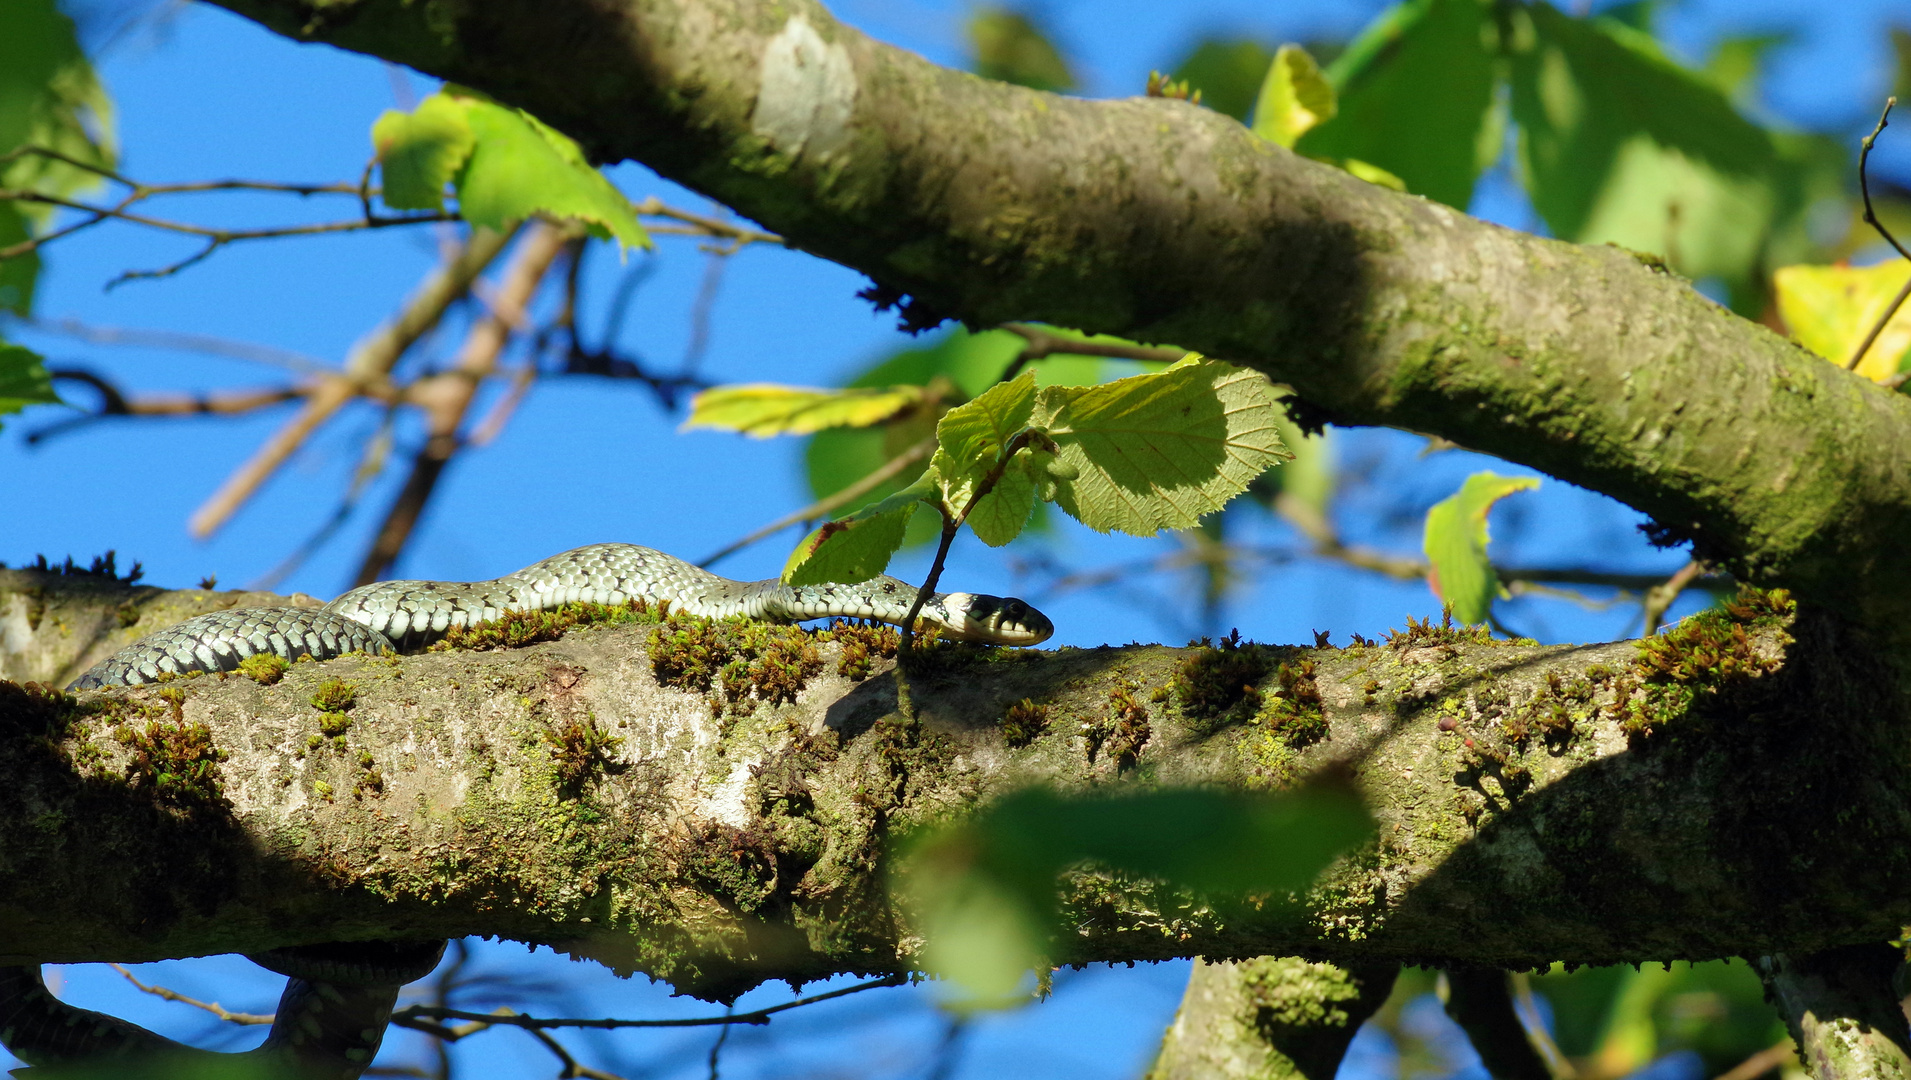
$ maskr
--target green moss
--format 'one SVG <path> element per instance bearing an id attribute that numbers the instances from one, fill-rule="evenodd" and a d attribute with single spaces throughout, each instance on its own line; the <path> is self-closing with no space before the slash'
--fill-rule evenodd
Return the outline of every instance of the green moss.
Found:
<path id="1" fill-rule="evenodd" d="M 654 674 L 662 686 L 699 693 L 719 692 L 712 699 L 713 712 L 720 713 L 726 704 L 745 716 L 761 704 L 786 704 L 794 701 L 809 680 L 822 671 L 823 663 L 816 636 L 798 627 L 741 620 L 713 620 L 690 616 L 671 615 L 650 631 L 646 642 Z"/>
<path id="2" fill-rule="evenodd" d="M 126 775 L 134 789 L 150 791 L 158 802 L 190 807 L 223 803 L 223 791 L 217 765 L 228 756 L 214 744 L 210 730 L 205 724 L 151 722 L 143 728 L 131 725 L 116 728 L 114 738 L 132 752 Z"/>
<path id="3" fill-rule="evenodd" d="M 1008 706 L 1000 726 L 1005 740 L 1009 746 L 1019 748 L 1027 745 L 1046 731 L 1050 712 L 1050 705 L 1034 703 L 1031 698 L 1024 698 Z"/>
<path id="4" fill-rule="evenodd" d="M 354 707 L 357 699 L 357 688 L 355 684 L 339 679 L 331 679 L 320 685 L 309 699 L 314 708 L 326 713 L 341 713 Z"/>
<path id="5" fill-rule="evenodd" d="M 566 798 L 576 798 L 584 792 L 593 780 L 604 774 L 615 774 L 625 767 L 612 756 L 622 743 L 620 738 L 599 730 L 590 719 L 571 716 L 544 731 L 543 739 L 548 748 L 555 773 L 555 786 Z"/>
<path id="6" fill-rule="evenodd" d="M 280 681 L 290 665 L 284 658 L 272 653 L 259 653 L 248 657 L 241 661 L 237 669 L 239 674 L 253 680 L 261 685 L 273 685 Z"/>
<path id="7" fill-rule="evenodd" d="M 1195 652 L 1176 665 L 1167 685 L 1188 723 L 1197 734 L 1208 734 L 1230 725 L 1245 722 L 1257 712 L 1262 702 L 1255 684 L 1265 677 L 1272 664 L 1271 650 L 1254 643 L 1244 643 L 1236 630 L 1216 646 L 1203 639 Z"/>
<path id="8" fill-rule="evenodd" d="M 899 647 L 900 633 L 896 628 L 885 624 L 866 624 L 838 621 L 816 635 L 818 641 L 831 640 L 839 644 L 838 674 L 857 681 L 868 678 L 876 658 L 894 658 Z"/>
<path id="9" fill-rule="evenodd" d="M 1104 752 L 1115 761 L 1118 772 L 1133 768 L 1143 747 L 1152 735 L 1147 709 L 1135 698 L 1132 686 L 1118 685 L 1110 694 L 1106 716 L 1088 727 L 1089 760 L 1093 761 L 1099 753 Z"/>
<path id="10" fill-rule="evenodd" d="M 552 640 L 577 627 L 658 622 L 658 615 L 643 599 L 633 599 L 623 604 L 573 603 L 546 610 L 506 613 L 496 620 L 470 627 L 453 627 L 427 651 L 454 651 L 517 648 Z"/>
<path id="11" fill-rule="evenodd" d="M 352 720 L 345 712 L 334 711 L 322 713 L 319 720 L 320 730 L 324 737 L 340 737 L 350 730 Z"/>
<path id="12" fill-rule="evenodd" d="M 771 899 L 778 882 L 776 850 L 770 836 L 761 832 L 741 830 L 721 823 L 706 822 L 694 827 L 676 852 L 679 873 L 687 883 L 718 898 L 744 914 L 755 913 Z"/>
<path id="13" fill-rule="evenodd" d="M 1297 664 L 1282 663 L 1276 672 L 1277 687 L 1263 696 L 1263 705 L 1255 715 L 1254 722 L 1263 726 L 1271 734 L 1293 748 L 1303 747 L 1327 736 L 1328 729 L 1316 678 L 1314 661 L 1302 658 Z"/>
<path id="14" fill-rule="evenodd" d="M 315 780 L 313 786 L 314 794 L 321 799 L 328 802 L 334 801 L 335 796 L 332 786 L 324 780 Z"/>
<path id="15" fill-rule="evenodd" d="M 1396 650 L 1437 646 L 1454 646 L 1466 644 L 1496 644 L 1487 625 L 1454 627 L 1450 607 L 1443 610 L 1443 617 L 1440 626 L 1433 625 L 1431 619 L 1417 620 L 1408 615 L 1406 630 L 1389 630 L 1384 644 Z M 1522 640 L 1505 644 L 1533 644 Z"/>
<path id="16" fill-rule="evenodd" d="M 1762 655 L 1751 637 L 1754 631 L 1786 625 L 1795 612 L 1795 606 L 1786 590 L 1764 591 L 1747 586 L 1731 601 L 1683 620 L 1659 635 L 1641 640 L 1625 685 L 1632 693 L 1621 693 L 1620 725 L 1634 739 L 1649 738 L 1669 723 L 1695 711 L 1704 711 L 1716 698 L 1777 669 L 1783 663 L 1780 657 Z M 1790 643 L 1789 635 L 1782 635 L 1781 645 Z"/>

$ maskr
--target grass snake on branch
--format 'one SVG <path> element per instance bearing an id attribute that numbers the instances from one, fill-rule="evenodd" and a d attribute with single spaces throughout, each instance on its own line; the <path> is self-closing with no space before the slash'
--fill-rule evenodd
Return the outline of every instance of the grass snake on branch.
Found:
<path id="1" fill-rule="evenodd" d="M 721 577 L 654 549 L 628 544 L 596 544 L 555 555 L 509 575 L 483 582 L 387 581 L 356 588 L 319 608 L 244 608 L 201 615 L 139 640 L 86 671 L 69 687 L 78 690 L 147 684 L 172 676 L 233 670 L 253 654 L 324 660 L 355 652 L 378 654 L 419 651 L 454 628 L 482 625 L 508 614 L 545 610 L 580 602 L 616 605 L 639 599 L 680 614 L 714 618 L 743 617 L 783 623 L 830 617 L 865 618 L 900 625 L 915 600 L 917 587 L 884 575 L 857 584 L 790 587 L 775 579 L 746 583 Z M 256 1056 L 266 1075 L 315 1080 L 356 1080 L 375 1055 L 401 985 L 430 973 L 443 949 L 443 942 L 359 942 L 276 950 L 251 959 L 289 978 L 271 1033 L 263 1046 L 245 1055 L 214 1054 L 178 1044 L 128 1022 L 65 1004 L 47 992 L 37 966 L 0 967 L 0 1039 L 16 1056 L 35 1066 L 100 1065 L 123 1077 L 150 1063 L 161 1070 L 190 1062 Z M 1017 646 L 1035 645 L 1053 634 L 1052 622 L 1020 599 L 958 592 L 931 594 L 918 615 L 950 639 Z"/>

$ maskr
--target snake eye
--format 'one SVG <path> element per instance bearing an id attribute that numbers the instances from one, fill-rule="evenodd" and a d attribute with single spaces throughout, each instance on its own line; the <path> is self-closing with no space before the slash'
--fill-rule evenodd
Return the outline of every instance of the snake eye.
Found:
<path id="1" fill-rule="evenodd" d="M 1022 624 L 1026 622 L 1027 610 L 1026 604 L 1017 598 L 1007 598 L 1002 602 L 1001 611 L 1005 618 L 1017 624 Z"/>

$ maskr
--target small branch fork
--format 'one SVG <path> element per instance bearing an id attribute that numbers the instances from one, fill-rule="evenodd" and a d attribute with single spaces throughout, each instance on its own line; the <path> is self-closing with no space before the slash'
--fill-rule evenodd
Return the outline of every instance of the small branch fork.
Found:
<path id="1" fill-rule="evenodd" d="M 448 1079 L 451 1062 L 444 1049 L 452 1043 L 493 1028 L 514 1028 L 524 1032 L 549 1050 L 560 1064 L 559 1079 L 624 1080 L 619 1075 L 580 1064 L 569 1050 L 548 1032 L 555 1029 L 612 1030 L 669 1028 L 720 1027 L 726 1032 L 736 1025 L 765 1026 L 778 1014 L 879 988 L 902 986 L 910 981 L 907 975 L 891 975 L 749 1011 L 713 1016 L 666 1019 L 573 1018 L 540 1018 L 503 1007 L 488 1013 L 452 1008 L 444 1003 L 470 981 L 463 974 L 469 954 L 460 941 L 429 987 L 436 1004 L 414 1004 L 391 1013 L 390 1024 L 424 1034 L 435 1040 L 439 1067 L 434 1075 Z M 274 1015 L 232 1012 L 215 1003 L 202 1002 L 162 986 L 144 983 L 120 964 L 112 967 L 141 992 L 206 1011 L 222 1021 L 238 1025 L 272 1025 Z M 402 1067 L 391 1069 L 368 1070 L 366 1074 L 434 1076 L 418 1068 Z"/>
<path id="2" fill-rule="evenodd" d="M 1879 119 L 1872 132 L 1862 140 L 1859 171 L 1864 210 L 1863 219 L 1904 259 L 1911 260 L 1911 254 L 1880 221 L 1875 214 L 1868 179 L 1868 159 L 1876 140 L 1888 125 L 1888 118 L 1897 101 L 1896 96 L 1888 97 Z M 1847 370 L 1855 370 L 1886 327 L 1911 295 L 1911 276 L 1869 330 L 1845 365 Z"/>

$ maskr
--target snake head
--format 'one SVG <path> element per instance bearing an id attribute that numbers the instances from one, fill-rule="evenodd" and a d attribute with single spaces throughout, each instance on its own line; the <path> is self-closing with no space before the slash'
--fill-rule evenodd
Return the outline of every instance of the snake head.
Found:
<path id="1" fill-rule="evenodd" d="M 1054 627 L 1050 619 L 1019 598 L 967 593 L 948 593 L 942 600 L 948 619 L 940 620 L 945 636 L 957 640 L 1023 647 L 1036 645 L 1052 636 Z"/>

